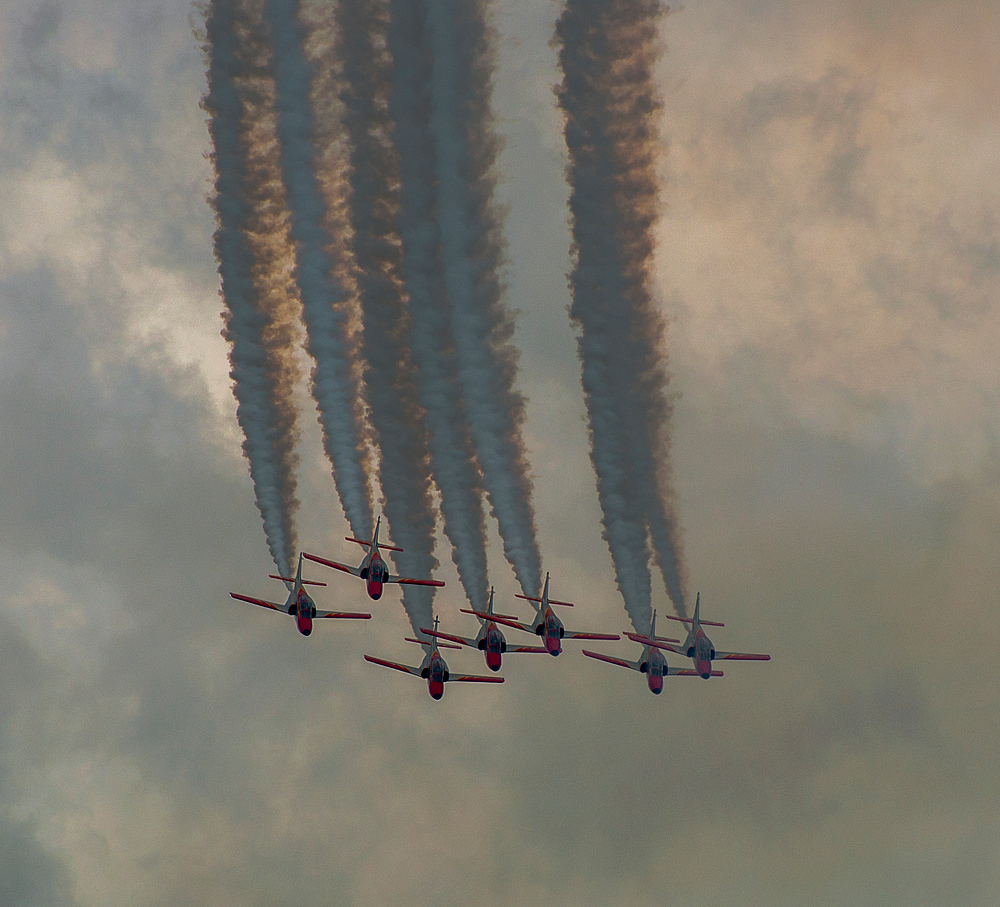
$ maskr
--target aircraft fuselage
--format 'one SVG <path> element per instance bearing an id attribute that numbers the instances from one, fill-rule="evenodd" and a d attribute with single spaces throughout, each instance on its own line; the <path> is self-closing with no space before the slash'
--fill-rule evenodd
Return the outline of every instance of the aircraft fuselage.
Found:
<path id="1" fill-rule="evenodd" d="M 313 628 L 313 619 L 316 611 L 314 603 L 304 589 L 300 587 L 289 609 L 295 617 L 297 630 L 304 636 L 309 636 Z"/>
<path id="2" fill-rule="evenodd" d="M 543 638 L 544 645 L 549 654 L 557 657 L 561 652 L 561 640 L 564 634 L 564 627 L 560 619 L 555 615 L 550 606 L 547 606 L 536 619 L 534 627 L 534 632 Z"/>
<path id="3" fill-rule="evenodd" d="M 506 648 L 506 640 L 496 624 L 491 622 L 487 626 L 484 634 L 478 643 L 484 652 L 487 665 L 494 673 L 500 669 L 502 661 L 502 655 Z"/>

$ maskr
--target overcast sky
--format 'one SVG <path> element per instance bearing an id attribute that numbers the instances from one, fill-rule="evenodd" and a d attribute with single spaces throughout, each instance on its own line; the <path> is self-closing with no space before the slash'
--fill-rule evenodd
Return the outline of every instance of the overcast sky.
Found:
<path id="1" fill-rule="evenodd" d="M 562 656 L 507 657 L 503 687 L 454 686 L 435 704 L 422 684 L 363 662 L 362 654 L 414 659 L 397 593 L 385 595 L 365 624 L 322 626 L 306 640 L 282 617 L 232 601 L 228 592 L 279 595 L 242 453 L 223 340 L 212 232 L 198 13 L 183 0 L 1 0 L 0 34 L 0 905 L 148 905 L 607 904 L 994 904 L 1000 885 L 1000 754 L 997 747 L 1000 496 L 1000 239 L 1000 15 L 994 2 L 692 2 L 664 21 L 662 206 L 657 272 L 677 401 L 673 455 L 688 574 L 721 648 L 771 652 L 770 664 L 728 664 L 721 680 L 671 678 L 654 698 L 639 675 L 585 659 L 571 642 Z M 628 625 L 601 533 L 565 279 L 569 264 L 561 122 L 552 97 L 554 1 L 502 0 L 492 8 L 499 31 L 497 89 L 512 306 L 516 308 L 541 549 L 572 628 L 619 631 Z M 299 536 L 306 549 L 347 558 L 344 523 L 305 389 Z M 441 542 L 441 622 L 460 634 L 476 630 Z M 318 607 L 368 607 L 360 585 L 316 569 Z M 513 610 L 515 585 L 492 530 L 491 577 L 504 610 Z M 454 652 L 452 669 L 482 672 L 479 655 Z M 602 650 L 632 659 L 638 647 L 621 641 Z M 663 587 L 654 586 L 654 605 L 670 610 Z"/>

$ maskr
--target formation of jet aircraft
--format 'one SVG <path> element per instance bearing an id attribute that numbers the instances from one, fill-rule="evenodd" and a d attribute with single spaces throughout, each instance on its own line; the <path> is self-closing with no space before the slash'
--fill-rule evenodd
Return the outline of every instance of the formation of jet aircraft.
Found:
<path id="1" fill-rule="evenodd" d="M 442 631 L 435 616 L 432 628 L 419 628 L 425 639 L 406 638 L 422 647 L 425 654 L 419 666 L 406 665 L 365 654 L 366 661 L 426 679 L 430 696 L 436 700 L 443 697 L 445 682 L 469 682 L 504 683 L 504 677 L 451 673 L 439 649 L 467 647 L 483 651 L 488 669 L 495 673 L 500 670 L 504 653 L 548 653 L 554 656 L 561 654 L 563 639 L 620 640 L 620 635 L 567 630 L 552 606 L 573 607 L 573 603 L 549 598 L 550 577 L 547 572 L 541 597 L 515 595 L 531 603 L 536 615 L 529 623 L 494 610 L 494 588 L 490 592 L 486 610 L 460 609 L 477 617 L 481 627 L 474 638 Z M 723 627 L 722 623 L 700 619 L 700 592 L 692 619 L 666 615 L 668 619 L 688 624 L 688 632 L 683 644 L 678 639 L 656 635 L 656 613 L 654 609 L 648 636 L 627 631 L 623 635 L 643 646 L 638 658 L 633 661 L 583 649 L 583 655 L 645 674 L 648 687 L 655 695 L 663 691 L 663 677 L 722 677 L 724 672 L 712 668 L 715 660 L 771 660 L 769 655 L 716 650 L 704 627 Z M 235 599 L 294 616 L 297 630 L 304 636 L 311 635 L 315 619 L 371 619 L 371 613 L 320 611 L 304 587 L 327 584 L 301 578 L 304 558 L 358 577 L 366 581 L 366 592 L 373 601 L 381 597 L 385 583 L 412 584 L 443 587 L 446 583 L 430 579 L 406 578 L 391 574 L 379 550 L 402 550 L 379 541 L 380 517 L 369 542 L 346 537 L 368 549 L 358 569 L 303 552 L 299 556 L 295 577 L 269 575 L 285 583 L 290 593 L 284 605 L 236 593 L 229 593 Z M 499 625 L 530 633 L 540 638 L 543 645 L 509 645 Z M 693 669 L 668 663 L 666 653 L 692 659 Z"/>

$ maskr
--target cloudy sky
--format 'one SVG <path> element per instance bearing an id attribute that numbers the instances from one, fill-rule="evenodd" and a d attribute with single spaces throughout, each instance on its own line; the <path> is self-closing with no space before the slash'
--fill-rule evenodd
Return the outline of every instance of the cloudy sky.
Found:
<path id="1" fill-rule="evenodd" d="M 0 38 L 0 905 L 373 905 L 385 903 L 707 904 L 993 904 L 1000 885 L 1000 758 L 996 737 L 1000 520 L 1000 305 L 1000 14 L 992 2 L 691 2 L 663 22 L 663 187 L 657 274 L 677 398 L 673 454 L 688 573 L 721 647 L 771 652 L 770 664 L 732 664 L 718 681 L 674 679 L 654 698 L 638 675 L 582 658 L 572 642 L 562 657 L 507 658 L 504 687 L 454 687 L 436 704 L 423 685 L 364 663 L 362 653 L 410 658 L 398 596 L 386 595 L 365 625 L 322 626 L 307 640 L 278 616 L 231 601 L 228 592 L 276 593 L 235 421 L 213 250 L 198 14 L 185 0 L 1 0 Z M 559 5 L 549 0 L 498 0 L 497 106 L 507 218 L 510 302 L 516 309 L 541 546 L 558 597 L 576 600 L 575 626 L 618 631 L 627 625 L 600 530 L 565 279 L 569 264 L 564 160 L 550 36 Z M 306 548 L 346 556 L 343 522 L 305 389 L 299 535 Z M 451 559 L 439 547 L 447 589 L 437 600 L 446 625 L 470 633 Z M 365 605 L 360 587 L 320 575 L 319 607 Z M 490 574 L 507 608 L 516 587 L 494 538 Z M 454 653 L 452 668 L 481 670 L 478 655 Z M 635 657 L 625 641 L 604 650 Z"/>

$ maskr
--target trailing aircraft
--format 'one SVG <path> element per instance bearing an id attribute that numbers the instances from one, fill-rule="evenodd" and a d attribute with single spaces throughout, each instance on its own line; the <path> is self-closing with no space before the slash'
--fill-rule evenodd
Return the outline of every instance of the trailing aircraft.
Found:
<path id="1" fill-rule="evenodd" d="M 703 629 L 704 626 L 723 627 L 723 623 L 700 620 L 700 592 L 696 600 L 696 606 L 693 618 L 683 618 L 667 614 L 667 618 L 690 625 L 687 636 L 683 644 L 677 645 L 665 642 L 651 641 L 654 647 L 661 648 L 691 658 L 698 675 L 705 679 L 713 675 L 712 662 L 716 660 L 739 660 L 770 661 L 770 654 L 758 654 L 718 651 Z M 645 638 L 639 637 L 635 634 L 626 633 L 627 636 L 635 641 L 644 642 Z"/>
<path id="2" fill-rule="evenodd" d="M 429 642 L 407 637 L 406 641 L 420 644 L 426 653 L 418 668 L 385 660 L 366 654 L 364 657 L 367 661 L 426 679 L 428 684 L 428 692 L 433 699 L 440 700 L 444 692 L 444 684 L 450 682 L 472 682 L 503 683 L 505 678 L 499 676 L 459 675 L 450 674 L 447 664 L 439 651 L 439 647 L 458 649 L 462 646 L 439 642 L 435 637 Z M 438 626 L 438 617 L 434 621 L 435 633 Z"/>
<path id="3" fill-rule="evenodd" d="M 643 645 L 642 651 L 637 661 L 629 661 L 583 649 L 583 655 L 627 668 L 645 674 L 650 691 L 657 695 L 663 691 L 663 676 L 699 676 L 697 671 L 689 668 L 678 668 L 669 665 L 655 643 L 680 643 L 677 639 L 656 636 L 655 630 L 656 610 L 653 610 L 650 632 L 648 637 L 626 632 L 626 636 Z M 712 676 L 724 676 L 722 671 L 711 671 Z"/>
<path id="4" fill-rule="evenodd" d="M 537 612 L 532 624 L 521 623 L 515 619 L 479 611 L 462 609 L 463 613 L 471 613 L 484 620 L 492 620 L 503 625 L 526 631 L 542 637 L 546 651 L 556 657 L 562 652 L 561 643 L 562 639 L 573 639 L 616 640 L 621 637 L 617 634 L 600 634 L 566 630 L 561 620 L 556 616 L 551 607 L 553 605 L 572 607 L 572 603 L 563 601 L 551 600 L 548 595 L 549 585 L 549 574 L 547 573 L 541 599 L 518 594 L 514 597 L 530 601 Z"/>
<path id="5" fill-rule="evenodd" d="M 443 587 L 445 583 L 441 581 L 407 578 L 390 574 L 388 567 L 379 553 L 379 549 L 397 551 L 403 549 L 378 542 L 380 520 L 379 516 L 370 542 L 346 536 L 345 540 L 356 543 L 368 549 L 359 567 L 355 568 L 314 555 L 305 552 L 304 557 L 320 564 L 360 577 L 366 581 L 366 591 L 371 599 L 379 600 L 383 592 L 383 586 L 390 583 L 434 586 Z"/>
<path id="6" fill-rule="evenodd" d="M 446 640 L 483 651 L 487 665 L 493 671 L 500 670 L 503 653 L 545 653 L 548 649 L 537 646 L 508 646 L 505 638 L 496 623 L 496 618 L 509 617 L 505 615 L 495 615 L 493 610 L 494 600 L 494 590 L 491 586 L 487 610 L 478 614 L 473 611 L 465 611 L 476 615 L 481 623 L 480 631 L 474 639 L 427 629 L 421 627 L 421 632 L 433 637 Z"/>
<path id="7" fill-rule="evenodd" d="M 287 584 L 291 584 L 288 598 L 284 606 L 271 602 L 235 593 L 230 593 L 232 598 L 294 616 L 297 628 L 302 635 L 309 636 L 313 628 L 313 621 L 317 619 L 370 619 L 372 614 L 366 613 L 323 611 L 318 611 L 312 599 L 305 590 L 306 585 L 323 586 L 327 584 L 302 579 L 302 554 L 300 554 L 295 579 L 271 574 L 270 578 L 282 580 Z"/>

